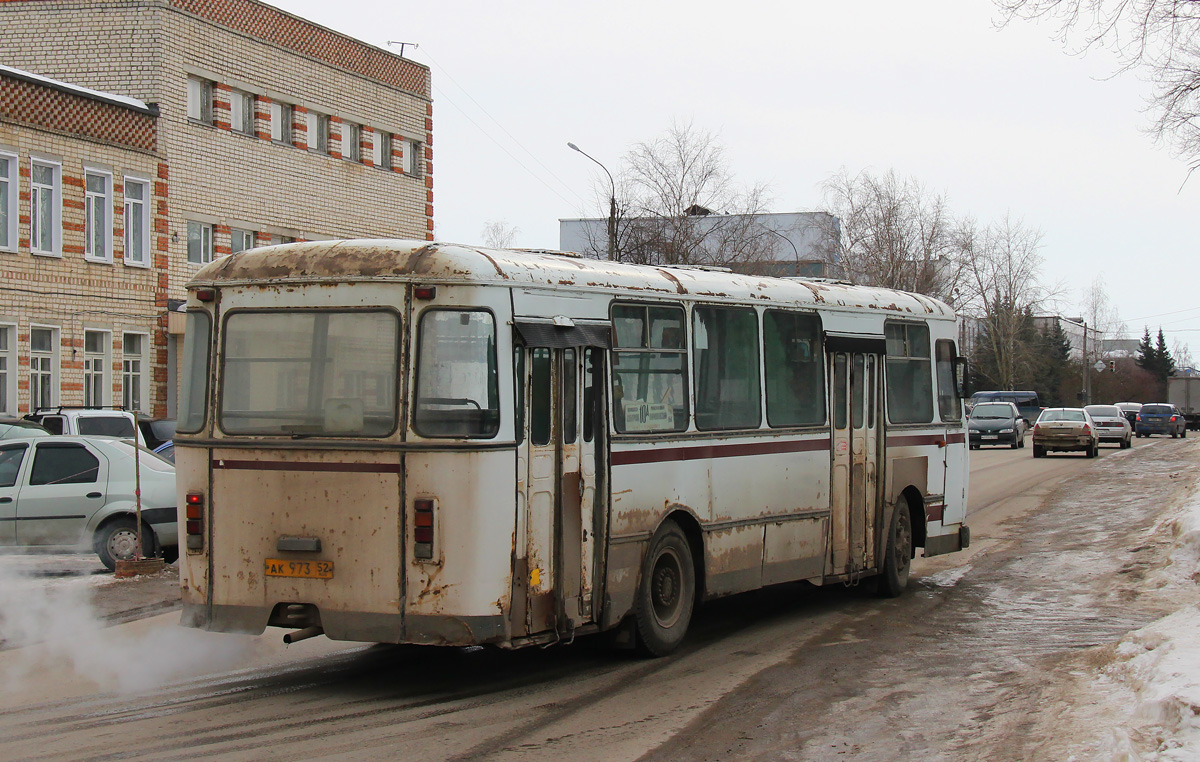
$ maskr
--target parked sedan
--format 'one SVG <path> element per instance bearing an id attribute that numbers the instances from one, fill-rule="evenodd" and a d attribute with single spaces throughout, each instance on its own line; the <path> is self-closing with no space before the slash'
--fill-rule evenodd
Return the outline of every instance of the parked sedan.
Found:
<path id="1" fill-rule="evenodd" d="M 32 439 L 0 440 L 0 545 L 27 547 L 51 547 L 92 548 L 107 568 L 114 569 L 117 561 L 134 558 L 137 547 L 135 480 L 135 445 L 126 440 L 69 436 L 57 436 Z M 178 555 L 175 473 L 173 465 L 142 447 L 139 453 L 143 557 L 161 555 L 172 563 Z"/>
<path id="2" fill-rule="evenodd" d="M 980 402 L 974 406 L 968 419 L 969 449 L 977 449 L 983 445 L 1005 445 L 1015 449 L 1023 447 L 1027 423 L 1021 416 L 1016 405 L 1009 402 Z"/>
<path id="3" fill-rule="evenodd" d="M 1100 442 L 1116 442 L 1123 450 L 1132 446 L 1132 428 L 1120 409 L 1114 405 L 1088 405 L 1084 409 L 1094 421 Z"/>
<path id="4" fill-rule="evenodd" d="M 1045 457 L 1050 451 L 1083 451 L 1086 457 L 1095 457 L 1098 452 L 1098 436 L 1095 424 L 1086 410 L 1081 408 L 1048 408 L 1043 410 L 1033 428 L 1033 457 L 1038 458 Z"/>
<path id="5" fill-rule="evenodd" d="M 1148 403 L 1143 405 L 1137 415 L 1136 428 L 1136 437 L 1147 437 L 1153 434 L 1169 434 L 1172 438 L 1185 437 L 1187 433 L 1185 417 L 1175 405 L 1168 403 Z"/>

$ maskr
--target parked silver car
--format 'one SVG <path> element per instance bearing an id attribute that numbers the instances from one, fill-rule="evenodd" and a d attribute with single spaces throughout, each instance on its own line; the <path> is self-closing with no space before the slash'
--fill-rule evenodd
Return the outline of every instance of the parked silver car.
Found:
<path id="1" fill-rule="evenodd" d="M 1133 435 L 1132 428 L 1128 420 L 1119 408 L 1115 405 L 1089 405 L 1084 408 L 1093 420 L 1100 442 L 1117 442 L 1122 449 L 1131 448 Z"/>
<path id="2" fill-rule="evenodd" d="M 1084 408 L 1048 408 L 1043 410 L 1033 428 L 1033 457 L 1041 458 L 1053 451 L 1081 451 L 1089 458 L 1095 458 L 1098 452 L 1098 437 L 1094 423 Z"/>
<path id="3" fill-rule="evenodd" d="M 116 561 L 134 558 L 137 547 L 137 526 L 135 518 L 135 447 L 131 441 L 77 436 L 56 436 L 33 439 L 0 439 L 0 546 L 92 548 L 109 569 L 115 569 Z M 178 557 L 178 539 L 174 465 L 142 447 L 139 453 L 143 557 L 161 555 L 171 563 Z"/>

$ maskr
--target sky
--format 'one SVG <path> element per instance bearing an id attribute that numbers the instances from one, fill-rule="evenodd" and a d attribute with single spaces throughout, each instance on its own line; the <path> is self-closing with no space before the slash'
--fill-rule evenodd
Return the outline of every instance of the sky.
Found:
<path id="1" fill-rule="evenodd" d="M 932 192 L 945 194 L 953 211 L 984 224 L 1010 216 L 1042 232 L 1042 285 L 1061 294 L 1052 311 L 1078 316 L 1084 292 L 1098 277 L 1132 339 L 1162 328 L 1169 344 L 1188 341 L 1200 363 L 1200 173 L 1186 184 L 1187 164 L 1145 132 L 1153 118 L 1144 109 L 1150 86 L 1133 73 L 1117 74 L 1117 61 L 1103 50 L 1072 56 L 1054 37 L 1053 25 L 1018 21 L 1003 26 L 991 0 L 863 0 L 853 3 L 778 0 L 570 3 L 530 0 L 523 2 L 384 3 L 373 0 L 273 0 L 283 9 L 381 47 L 392 41 L 415 43 L 404 55 L 432 68 L 434 112 L 434 212 L 437 240 L 479 244 L 489 221 L 517 228 L 514 247 L 558 248 L 558 219 L 607 214 L 596 199 L 601 170 L 565 145 L 571 141 L 617 174 L 631 145 L 661 136 L 676 119 L 716 135 L 740 184 L 767 183 L 773 212 L 821 210 L 823 182 L 839 171 L 899 174 L 918 179 Z"/>

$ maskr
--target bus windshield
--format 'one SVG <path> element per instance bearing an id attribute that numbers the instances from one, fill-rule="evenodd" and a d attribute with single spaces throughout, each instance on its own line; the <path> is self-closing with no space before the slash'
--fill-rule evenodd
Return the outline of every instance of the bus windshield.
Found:
<path id="1" fill-rule="evenodd" d="M 284 312 L 233 312 L 226 321 L 222 375 L 220 424 L 225 433 L 300 436 L 386 436 L 397 427 L 396 393 L 398 316 L 391 312 L 288 311 Z"/>

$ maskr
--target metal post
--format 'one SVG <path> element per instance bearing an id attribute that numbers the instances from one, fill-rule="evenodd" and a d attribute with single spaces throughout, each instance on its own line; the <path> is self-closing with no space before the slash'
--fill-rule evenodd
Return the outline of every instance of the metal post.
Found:
<path id="1" fill-rule="evenodd" d="M 616 250 L 617 205 L 615 195 L 615 184 L 611 174 L 603 164 L 585 152 L 572 142 L 567 142 L 568 148 L 580 153 L 601 167 L 610 181 L 610 207 L 607 228 L 608 241 L 607 250 L 607 259 L 615 260 Z"/>

